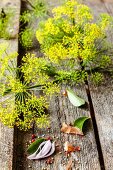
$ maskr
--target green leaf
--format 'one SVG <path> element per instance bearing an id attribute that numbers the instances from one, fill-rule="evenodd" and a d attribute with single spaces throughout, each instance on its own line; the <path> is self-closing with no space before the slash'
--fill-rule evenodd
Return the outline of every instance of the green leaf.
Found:
<path id="1" fill-rule="evenodd" d="M 30 154 L 34 153 L 38 148 L 41 143 L 45 141 L 45 139 L 43 138 L 39 138 L 41 139 L 38 139 L 34 142 L 28 147 L 27 152 Z"/>
<path id="2" fill-rule="evenodd" d="M 90 117 L 84 116 L 82 117 L 80 117 L 74 121 L 74 126 L 78 127 L 81 131 L 82 131 L 84 124 L 86 120 L 90 119 Z"/>
<path id="3" fill-rule="evenodd" d="M 85 104 L 85 100 L 79 97 L 71 90 L 67 90 L 67 94 L 70 101 L 74 106 L 78 107 Z"/>

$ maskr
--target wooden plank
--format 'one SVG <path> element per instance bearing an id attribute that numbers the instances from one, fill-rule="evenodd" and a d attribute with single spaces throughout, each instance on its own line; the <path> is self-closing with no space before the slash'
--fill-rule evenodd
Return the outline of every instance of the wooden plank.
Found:
<path id="1" fill-rule="evenodd" d="M 1 123 L 0 124 L 0 170 L 12 170 L 13 153 L 13 136 L 14 130 L 12 127 L 12 129 L 5 126 Z M 11 7 L 15 11 L 13 23 L 13 27 L 9 28 L 12 30 L 10 30 L 11 38 L 15 38 L 16 39 L 6 40 L 1 39 L 0 42 L 0 43 L 5 42 L 7 42 L 9 45 L 9 49 L 6 51 L 9 53 L 14 51 L 18 51 L 18 42 L 17 35 L 19 28 L 19 22 L 20 6 L 20 1 L 18 0 L 14 1 L 10 0 L 3 0 L 5 1 L 0 1 L 0 12 L 2 8 L 6 9 L 6 7 Z"/>
<path id="2" fill-rule="evenodd" d="M 113 1 L 108 2 L 110 3 L 106 2 L 104 2 L 104 4 L 108 13 L 112 16 L 113 16 Z"/>
<path id="3" fill-rule="evenodd" d="M 113 146 L 113 112 L 112 114 L 113 106 L 113 100 L 112 102 L 113 95 L 113 91 L 112 80 L 110 80 L 108 79 L 103 85 L 97 88 L 90 85 L 91 94 L 94 107 L 95 115 L 97 123 L 100 140 L 102 148 L 103 155 L 104 159 L 105 165 L 106 170 L 112 170 L 113 168 L 113 152 L 112 154 Z M 109 80 L 109 85 L 108 83 Z"/>
<path id="4" fill-rule="evenodd" d="M 50 130 L 44 129 L 39 129 L 35 128 L 35 132 L 39 138 L 40 137 L 44 136 L 46 137 L 51 136 L 56 143 L 56 145 L 59 145 L 60 149 L 60 150 L 55 153 L 52 157 L 54 158 L 54 163 L 50 165 L 46 164 L 46 159 L 33 161 L 27 159 L 27 149 L 29 142 L 31 139 L 32 132 L 30 131 L 26 133 L 17 130 L 16 135 L 15 144 L 16 144 L 15 148 L 17 152 L 16 151 L 16 155 L 15 159 L 17 163 L 15 165 L 14 169 L 19 170 L 37 170 L 35 169 L 42 170 L 64 170 L 66 169 L 66 165 L 71 158 L 73 161 L 73 166 L 72 170 L 91 170 L 89 169 L 96 170 L 101 170 L 98 156 L 97 147 L 95 140 L 94 132 L 92 127 L 92 123 L 90 123 L 90 127 L 86 134 L 83 138 L 73 135 L 67 135 L 60 132 L 61 125 L 64 121 L 67 123 L 73 123 L 74 120 L 80 116 L 90 116 L 89 109 L 90 108 L 76 108 L 70 104 L 69 100 L 60 94 L 56 97 L 54 96 L 51 101 L 49 111 L 50 109 L 51 124 L 51 128 Z M 63 145 L 66 140 L 67 142 L 67 140 L 71 143 L 76 146 L 80 146 L 82 151 L 73 153 L 70 157 L 67 157 L 64 152 Z M 87 96 L 84 87 L 77 87 L 76 89 L 77 93 L 87 101 Z M 55 1 L 48 1 L 51 6 L 56 5 L 58 5 L 58 1 L 54 0 Z M 63 85 L 62 89 L 66 88 Z"/>
<path id="5" fill-rule="evenodd" d="M 49 10 L 53 9 L 53 8 L 58 6 L 64 3 L 66 1 L 64 0 L 50 0 L 52 1 L 48 0 L 46 0 L 44 1 L 48 4 Z"/>
<path id="6" fill-rule="evenodd" d="M 112 102 L 113 94 L 113 80 L 106 76 L 106 81 L 104 81 L 103 85 L 102 85 L 98 87 L 94 87 L 90 82 L 90 87 L 91 95 L 93 103 L 96 120 L 99 134 L 100 141 L 102 149 L 104 159 L 105 167 L 106 170 L 112 170 L 113 168 L 113 152 L 112 154 L 113 146 L 113 112 L 112 114 L 113 106 L 113 100 Z M 100 5 L 96 4 L 94 5 L 96 6 L 92 6 L 92 4 L 90 4 L 90 1 L 88 1 L 90 8 L 91 6 L 94 12 L 95 10 L 96 16 L 100 13 L 100 8 L 106 13 L 112 14 L 113 16 L 113 2 L 111 3 L 107 1 L 104 3 L 100 2 Z M 113 39 L 112 40 L 113 42 Z"/>
<path id="7" fill-rule="evenodd" d="M 100 15 L 98 14 L 105 13 L 106 12 L 104 3 L 103 3 L 99 0 L 92 1 L 88 0 L 83 0 L 84 3 L 90 7 L 94 15 L 94 18 L 97 19 L 97 17 Z"/>
<path id="8" fill-rule="evenodd" d="M 23 162 L 21 162 L 24 170 L 30 170 L 30 169 L 34 170 L 38 169 L 39 170 L 44 170 L 44 168 L 48 170 L 64 170 L 66 169 L 66 165 L 71 158 L 73 161 L 73 166 L 72 170 L 91 170 L 89 169 L 96 170 L 101 170 L 100 165 L 98 157 L 97 147 L 96 144 L 93 130 L 91 121 L 85 136 L 84 137 L 80 137 L 75 135 L 70 135 L 64 134 L 60 132 L 61 124 L 64 122 L 68 123 L 67 124 L 71 123 L 80 116 L 90 116 L 89 109 L 90 108 L 77 108 L 72 105 L 69 101 L 67 97 L 64 97 L 61 93 L 58 97 L 53 97 L 50 103 L 50 110 L 51 124 L 51 128 L 50 130 L 44 129 L 41 130 L 36 128 L 35 129 L 37 136 L 44 136 L 46 137 L 51 136 L 56 143 L 61 148 L 59 152 L 58 151 L 53 155 L 54 161 L 54 163 L 49 165 L 46 164 L 46 159 L 44 160 L 35 160 L 37 161 L 27 160 L 27 153 L 26 151 L 27 147 L 26 143 L 27 144 L 31 138 L 31 133 L 27 134 L 23 133 L 25 134 L 20 138 L 23 138 L 23 141 L 21 142 L 21 146 L 24 150 L 23 159 L 22 157 Z M 82 151 L 78 152 L 73 153 L 68 157 L 66 156 L 64 152 L 63 145 L 66 141 L 68 141 L 74 145 L 76 146 L 80 146 L 81 150 Z M 76 92 L 83 98 L 87 101 L 87 98 L 86 93 L 84 87 L 80 87 L 82 88 L 76 88 Z M 65 88 L 64 86 L 63 89 Z"/>

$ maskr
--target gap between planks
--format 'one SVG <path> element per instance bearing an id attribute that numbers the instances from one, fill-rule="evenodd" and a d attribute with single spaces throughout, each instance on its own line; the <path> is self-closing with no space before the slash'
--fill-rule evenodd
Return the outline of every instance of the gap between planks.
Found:
<path id="1" fill-rule="evenodd" d="M 12 170 L 13 154 L 13 140 L 14 130 L 13 128 L 9 128 L 5 126 L 0 122 L 0 170 Z M 0 39 L 0 43 L 8 43 L 9 45 L 7 52 L 7 53 L 11 53 L 16 51 L 17 53 L 18 49 L 18 38 L 19 22 L 20 6 L 20 0 L 16 0 L 14 1 L 10 0 L 6 0 L 4 1 L 0 1 L 0 11 L 2 7 L 3 8 L 5 9 L 6 7 L 13 8 L 15 13 L 13 22 L 13 26 L 11 31 L 12 31 L 11 35 L 12 39 L 10 40 L 8 40 Z"/>
<path id="2" fill-rule="evenodd" d="M 43 170 L 43 168 L 47 168 L 47 170 L 65 170 L 67 164 L 69 159 L 73 159 L 73 165 L 72 170 L 91 170 L 89 169 L 96 170 L 100 170 L 100 161 L 99 163 L 97 148 L 95 140 L 94 133 L 92 125 L 92 122 L 90 122 L 89 127 L 87 130 L 86 134 L 84 137 L 80 137 L 75 135 L 69 135 L 61 133 L 60 130 L 62 123 L 65 122 L 68 124 L 71 123 L 80 116 L 90 116 L 89 109 L 89 107 L 83 108 L 77 108 L 72 105 L 69 101 L 68 98 L 66 98 L 60 94 L 57 96 L 55 96 L 51 99 L 49 111 L 50 111 L 51 124 L 51 128 L 49 131 L 46 129 L 37 129 L 35 126 L 35 131 L 36 135 L 41 137 L 44 135 L 53 137 L 54 141 L 56 141 L 56 144 L 59 145 L 59 146 L 61 150 L 60 151 L 55 153 L 53 157 L 54 157 L 54 163 L 50 165 L 47 165 L 45 160 L 38 160 L 34 161 L 26 159 L 27 155 L 27 147 L 26 143 L 28 143 L 31 138 L 31 136 L 32 132 L 24 133 L 20 133 L 18 138 L 20 146 L 19 147 L 23 149 L 23 153 L 19 158 L 22 156 L 22 160 L 21 158 L 22 163 L 18 164 L 17 165 L 17 169 L 15 170 L 20 170 L 20 169 L 19 165 L 22 165 L 21 170 Z M 82 151 L 73 153 L 70 157 L 67 157 L 64 152 L 63 145 L 66 140 L 67 142 L 67 140 L 71 143 L 76 146 L 80 146 Z M 80 87 L 80 88 L 76 87 L 76 92 L 74 87 L 73 86 L 73 90 L 77 93 L 88 102 L 87 99 L 86 93 L 84 87 Z M 62 86 L 62 90 L 66 88 L 68 88 L 64 86 Z"/>
<path id="3" fill-rule="evenodd" d="M 112 100 L 113 96 L 113 83 L 112 79 L 109 78 L 109 75 L 106 76 L 106 81 L 99 87 L 95 87 L 89 82 L 91 96 L 93 104 L 98 130 L 101 146 L 106 170 L 113 170 L 113 152 L 112 154 L 113 146 L 113 112 L 112 114 L 113 108 L 113 104 Z M 113 15 L 113 1 L 109 1 L 105 0 L 107 1 L 98 1 L 98 3 L 89 1 L 86 1 L 86 2 L 92 9 L 96 17 L 102 12 L 105 13 L 109 13 L 107 14 Z M 112 40 L 111 40 L 113 43 L 113 39 L 111 35 Z"/>
<path id="4" fill-rule="evenodd" d="M 88 157 L 86 157 L 88 150 L 87 152 L 83 151 L 85 153 L 83 154 L 81 159 L 82 159 L 82 164 L 78 167 L 82 170 L 84 170 L 88 169 L 88 170 L 92 169 L 93 165 L 92 167 L 93 163 L 94 163 L 96 167 L 94 167 L 94 169 L 96 168 L 98 170 L 100 169 L 98 160 L 98 156 L 96 153 L 96 159 L 93 160 L 97 162 L 93 162 L 92 160 L 88 160 L 84 161 L 83 159 L 84 159 L 88 159 Z M 29 166 L 29 163 L 32 167 L 33 170 L 34 169 L 41 167 L 39 168 L 44 168 L 42 167 L 46 166 L 45 162 L 43 161 L 40 162 L 39 160 L 39 163 L 35 162 L 32 163 L 26 160 L 25 156 L 27 155 L 24 155 L 24 159 L 25 157 L 24 161 L 25 159 L 26 161 L 23 163 L 28 165 L 24 165 L 26 166 L 24 167 L 26 170 L 31 169 Z M 57 114 L 56 117 L 59 117 L 59 115 L 62 120 L 62 115 L 61 113 L 63 112 L 60 112 L 61 109 L 58 103 L 60 102 L 58 101 L 62 100 L 58 98 L 53 102 L 58 104 L 55 104 L 57 105 L 56 108 L 52 109 L 56 112 L 55 113 L 57 112 L 58 116 Z M 62 157 L 57 155 L 58 159 L 54 160 L 56 161 L 55 164 L 56 167 L 59 170 L 62 168 L 63 168 L 60 162 L 60 164 L 59 164 L 59 160 L 61 162 L 61 158 L 59 157 Z M 25 142 L 29 139 L 28 134 L 24 134 L 24 140 L 22 137 L 23 141 L 22 143 L 25 147 Z M 67 108 L 67 112 L 68 113 L 64 114 L 64 117 L 67 122 L 70 120 L 65 117 L 71 118 L 69 117 L 71 116 L 67 114 L 69 114 L 69 110 Z M 52 131 L 52 134 L 55 134 L 59 136 L 60 139 L 59 132 L 55 133 L 55 131 L 57 130 L 53 129 L 54 133 Z M 52 164 L 49 168 L 52 170 L 53 167 L 53 166 Z M 61 124 L 61 121 L 60 124 L 59 125 L 59 121 L 60 119 L 56 121 L 58 122 L 59 126 Z M 90 154 L 88 153 L 90 158 L 93 157 Z M 40 131 L 40 135 L 42 133 L 46 133 L 42 131 L 41 133 Z M 67 135 L 66 138 L 69 139 L 69 138 Z M 68 107 L 70 108 L 70 106 L 65 106 Z M 64 101 L 64 105 L 66 104 Z M 60 128 L 57 129 L 60 130 Z M 84 148 L 84 143 L 83 146 Z M 96 152 L 96 147 L 95 150 Z M 84 154 L 84 158 L 83 157 L 83 156 Z M 92 153 L 94 153 L 93 151 Z M 58 168 L 58 164 L 59 166 Z M 54 169 L 56 170 L 58 170 L 56 169 Z M 53 126 L 54 128 L 54 125 Z M 92 132 L 91 133 L 92 135 Z M 60 142 L 61 144 L 61 141 Z M 87 148 L 87 145 L 86 146 Z"/>
<path id="5" fill-rule="evenodd" d="M 52 117 L 52 120 L 50 120 L 55 123 L 57 123 L 55 128 L 54 123 L 53 126 L 53 131 L 52 129 L 51 133 L 47 134 L 45 130 L 39 130 L 38 133 L 36 128 L 35 130 L 38 135 L 40 135 L 44 133 L 47 135 L 53 135 L 59 137 L 59 142 L 62 147 L 63 147 L 62 142 L 62 138 L 64 141 L 70 139 L 70 141 L 74 142 L 72 136 L 70 137 L 66 135 L 64 136 L 64 135 L 60 133 L 61 120 L 63 120 L 64 119 L 67 123 L 71 117 L 71 122 L 75 116 L 75 118 L 76 118 L 81 115 L 81 117 L 84 113 L 74 108 L 70 108 L 70 104 L 61 98 L 63 97 L 57 97 L 57 98 L 53 100 L 52 109 L 50 108 L 52 116 L 56 119 L 55 120 L 55 122 Z M 100 169 L 100 164 L 99 164 L 97 148 L 95 141 L 93 129 L 91 130 L 90 128 L 90 131 L 85 137 L 82 144 L 79 139 L 75 137 L 75 139 L 79 141 L 78 143 L 81 143 L 81 147 L 83 144 L 83 151 L 81 151 L 80 158 L 80 164 L 76 165 L 76 163 L 73 167 L 73 170 L 78 168 L 81 170 Z M 21 167 L 18 166 L 18 163 L 16 167 L 19 169 L 21 168 L 22 169 L 27 170 L 32 168 L 34 170 L 38 168 L 40 170 L 44 167 L 46 167 L 45 161 L 32 162 L 28 160 L 26 160 L 26 144 L 30 138 L 31 133 L 25 134 L 18 132 L 17 131 L 17 135 L 18 137 L 17 142 L 24 151 L 24 152 L 20 157 L 22 156 L 23 162 L 21 159 L 21 164 L 20 162 Z M 55 162 L 54 164 L 49 166 L 48 169 L 54 170 L 58 170 L 65 169 L 65 166 L 62 165 L 63 158 L 62 155 L 55 155 Z M 70 109 L 74 110 L 73 111 L 73 115 L 70 116 Z M 85 115 L 89 115 L 89 111 L 83 111 L 87 114 Z M 78 91 L 81 93 L 80 91 L 82 91 L 82 87 L 81 89 L 77 90 Z M 63 104 L 64 106 L 63 112 L 62 113 L 62 108 Z M 86 94 L 84 90 L 83 93 L 84 94 Z M 87 98 L 86 95 L 85 96 L 85 98 Z M 61 117 L 63 116 L 64 118 Z M 89 151 L 88 149 L 89 147 Z"/>

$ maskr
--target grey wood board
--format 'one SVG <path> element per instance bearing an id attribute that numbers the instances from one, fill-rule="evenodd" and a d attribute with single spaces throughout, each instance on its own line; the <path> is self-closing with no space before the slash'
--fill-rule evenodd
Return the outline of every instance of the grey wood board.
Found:
<path id="1" fill-rule="evenodd" d="M 80 141 L 82 140 L 77 137 L 75 137 L 67 135 L 61 134 L 60 131 L 61 122 L 65 121 L 69 123 L 72 122 L 73 118 L 75 119 L 76 118 L 80 115 L 84 114 L 83 112 L 78 109 L 72 108 L 67 100 L 68 99 L 63 99 L 60 95 L 60 97 L 53 98 L 53 100 L 51 103 L 50 109 L 51 113 L 51 118 L 52 116 L 51 122 L 53 129 L 51 129 L 48 133 L 46 129 L 40 130 L 36 128 L 35 130 L 37 134 L 41 136 L 41 135 L 45 134 L 47 136 L 49 135 L 58 137 L 57 141 L 62 147 L 63 149 L 63 145 L 62 143 L 67 140 L 75 144 L 73 138 L 75 138 L 75 141 L 83 147 L 83 151 L 81 147 L 81 151 L 79 157 L 79 163 L 73 163 L 73 168 L 77 169 L 77 168 L 82 170 L 89 169 L 89 170 L 93 168 L 94 169 L 100 169 L 99 163 L 98 160 L 97 150 L 95 148 L 96 146 L 94 137 L 94 133 L 92 131 L 87 133 L 82 142 Z M 62 164 L 63 160 L 63 154 L 57 153 L 55 156 L 54 164 L 46 166 L 48 165 L 45 162 L 45 160 L 37 161 L 30 161 L 26 159 L 26 150 L 28 141 L 31 139 L 31 133 L 29 134 L 25 133 L 23 137 L 23 148 L 25 148 L 24 156 L 22 158 L 24 161 L 23 165 L 24 169 L 38 169 L 40 170 L 44 168 L 51 169 L 59 169 L 64 170 L 65 166 L 65 165 Z M 106 8 L 109 8 L 112 12 L 112 4 L 108 4 L 107 1 L 105 4 L 100 2 L 101 1 L 95 1 L 86 2 L 92 9 L 96 18 L 100 12 L 101 13 L 107 12 Z M 99 130 L 99 134 L 103 152 L 105 156 L 105 154 L 107 145 L 103 144 L 104 143 L 105 143 L 105 137 L 103 142 L 101 135 L 102 137 L 104 130 L 105 132 L 104 136 L 108 135 L 109 134 L 107 130 L 106 131 L 101 128 L 100 127 L 98 119 L 99 115 L 97 115 L 96 118 Z M 95 89 L 96 88 L 92 87 L 93 91 L 91 96 L 95 95 L 95 101 L 93 98 L 94 104 L 94 108 L 96 112 L 97 105 L 98 103 L 95 104 L 96 100 L 96 97 L 98 100 L 97 94 L 99 93 L 101 99 L 104 98 L 99 92 L 98 89 L 95 93 Z M 106 168 L 111 169 L 112 160 L 108 158 L 113 156 L 109 154 L 110 153 L 108 153 L 106 158 L 105 159 L 105 163 L 106 163 L 106 159 L 108 159 L 107 162 L 111 161 L 110 162 L 109 165 L 106 164 Z M 98 106 L 98 111 L 103 110 L 104 105 L 103 107 L 102 103 L 106 101 L 102 101 L 101 104 L 101 109 L 99 110 Z M 55 1 L 56 2 L 48 2 L 54 7 L 54 3 L 56 3 L 57 6 L 59 4 Z M 82 94 L 83 94 L 80 89 L 76 90 Z M 84 111 L 85 113 L 89 115 L 89 111 Z M 91 139 L 92 140 L 91 145 L 88 143 Z M 109 143 L 109 148 L 111 147 L 111 143 Z M 70 115 L 75 112 L 75 115 Z M 71 108 L 72 109 L 72 113 L 70 113 Z M 91 150 L 86 148 L 89 148 L 92 147 Z M 67 164 L 67 159 L 65 159 L 65 160 Z M 92 148 L 94 148 L 93 151 L 92 152 Z M 107 119 L 106 117 L 105 115 L 105 119 Z M 96 157 L 93 159 L 91 158 Z M 103 122 L 105 121 L 104 119 Z M 102 121 L 101 124 L 102 126 Z M 78 152 L 77 155 L 78 157 Z M 95 149 L 95 153 L 94 152 Z"/>
<path id="2" fill-rule="evenodd" d="M 113 16 L 113 1 L 108 3 L 106 1 L 104 4 L 108 13 L 112 16 Z"/>
<path id="3" fill-rule="evenodd" d="M 113 146 L 113 102 L 112 100 L 113 96 L 113 92 L 112 79 L 110 79 L 106 77 L 108 79 L 99 87 L 94 87 L 90 82 L 90 87 L 91 95 L 93 103 L 95 114 L 97 124 L 99 135 L 101 145 L 104 159 L 105 165 L 105 169 L 108 170 L 112 170 L 113 168 L 113 152 L 112 154 Z M 105 3 L 99 2 L 100 5 L 99 5 L 95 3 L 95 6 L 93 6 L 88 0 L 88 4 L 93 10 L 96 14 L 96 18 L 100 13 L 100 10 L 104 12 L 104 13 L 108 13 L 111 15 L 113 15 L 113 2 L 106 1 Z"/>
<path id="4" fill-rule="evenodd" d="M 9 128 L 5 126 L 0 122 L 0 170 L 12 170 L 13 153 L 13 138 L 14 130 L 13 128 Z M 13 8 L 15 12 L 14 14 L 13 23 L 13 27 L 9 29 L 11 29 L 11 38 L 14 38 L 10 40 L 8 40 L 0 39 L 0 43 L 8 43 L 8 46 L 7 53 L 11 53 L 16 51 L 17 53 L 18 49 L 18 38 L 17 40 L 18 35 L 17 34 L 19 30 L 19 22 L 20 6 L 20 0 L 14 0 L 16 1 L 8 0 L 2 0 L 4 1 L 0 1 L 0 9 L 4 8 L 5 10 L 7 7 L 11 7 L 12 10 Z"/>
<path id="5" fill-rule="evenodd" d="M 0 121 L 0 170 L 12 170 L 12 166 L 13 154 L 13 136 L 14 130 L 13 128 L 9 128 L 6 126 L 4 126 Z M 18 41 L 17 39 L 13 40 L 2 40 L 4 39 L 0 40 L 0 44 L 2 42 L 6 43 L 4 42 L 8 42 L 9 44 L 8 54 L 9 53 L 15 51 L 19 50 L 18 49 Z"/>
<path id="6" fill-rule="evenodd" d="M 94 19 L 96 20 L 98 18 L 99 14 L 104 13 L 106 13 L 107 12 L 105 8 L 105 4 L 103 3 L 99 0 L 92 1 L 88 0 L 83 0 L 84 3 L 90 7 L 92 12 L 94 15 Z"/>
<path id="7" fill-rule="evenodd" d="M 89 109 L 90 108 L 77 108 L 71 104 L 67 97 L 65 97 L 61 94 L 57 96 L 54 96 L 51 100 L 50 104 L 50 108 L 51 128 L 50 130 L 45 129 L 41 130 L 35 128 L 35 133 L 36 131 L 37 136 L 46 136 L 44 137 L 50 136 L 52 137 L 55 142 L 56 140 L 56 145 L 59 145 L 60 150 L 55 153 L 52 157 L 54 158 L 54 163 L 50 165 L 46 164 L 46 159 L 44 160 L 38 160 L 34 161 L 26 159 L 27 155 L 26 149 L 27 149 L 26 143 L 28 143 L 31 138 L 31 134 L 27 134 L 23 136 L 24 155 L 23 160 L 25 160 L 23 163 L 24 170 L 31 170 L 29 169 L 36 170 L 42 170 L 45 168 L 48 170 L 65 170 L 67 165 L 68 161 L 72 159 L 73 161 L 73 165 L 72 170 L 91 170 L 89 169 L 96 170 L 100 170 L 100 164 L 98 158 L 97 146 L 96 145 L 94 134 L 92 126 L 92 122 L 88 122 L 88 129 L 85 135 L 85 136 L 82 137 L 74 135 L 69 135 L 62 133 L 61 133 L 60 129 L 63 122 L 67 123 L 67 124 L 71 123 L 80 116 L 90 116 Z M 64 152 L 64 144 L 67 140 L 68 141 L 75 146 L 80 146 L 81 150 L 80 152 L 76 152 L 72 153 L 69 157 L 66 156 Z M 76 93 L 87 101 L 87 98 L 86 93 L 84 87 L 80 87 L 82 88 L 76 88 Z M 65 89 L 64 85 L 62 89 L 62 90 Z M 74 90 L 75 92 L 75 88 L 73 88 Z"/>
<path id="8" fill-rule="evenodd" d="M 112 101 L 113 95 L 113 87 L 111 83 L 107 81 L 108 82 L 104 85 L 100 87 L 92 87 L 94 86 L 90 85 L 91 94 L 94 108 L 95 114 L 96 119 L 98 128 L 99 135 L 102 148 L 103 155 L 105 163 L 106 170 L 112 170 L 113 168 L 113 151 L 112 153 L 113 147 L 113 99 Z"/>
<path id="9" fill-rule="evenodd" d="M 46 164 L 46 160 L 40 160 L 32 161 L 27 159 L 27 151 L 28 144 L 31 139 L 32 132 L 24 133 L 19 132 L 18 135 L 17 143 L 19 144 L 23 151 L 23 154 L 20 154 L 18 158 L 19 158 L 18 163 L 16 166 L 16 170 L 20 170 L 20 168 L 24 170 L 43 170 L 44 168 L 48 170 L 65 170 L 69 159 L 73 159 L 73 166 L 72 170 L 78 170 L 76 169 L 83 170 L 91 170 L 89 169 L 96 170 L 100 170 L 100 164 L 98 158 L 97 146 L 96 145 L 94 134 L 92 126 L 92 123 L 90 123 L 90 127 L 85 136 L 82 138 L 78 136 L 64 134 L 60 132 L 61 125 L 64 121 L 67 123 L 73 123 L 74 120 L 80 116 L 86 115 L 90 117 L 89 108 L 85 109 L 75 108 L 77 107 L 72 106 L 68 99 L 64 97 L 61 94 L 56 97 L 54 96 L 51 101 L 50 104 L 50 108 L 51 124 L 51 128 L 50 130 L 44 129 L 39 129 L 35 128 L 35 133 L 36 131 L 37 136 L 49 136 L 53 137 L 54 141 L 56 141 L 56 144 L 58 144 L 60 148 L 60 151 L 55 153 L 53 156 L 54 158 L 54 163 L 49 165 Z M 82 151 L 73 153 L 70 157 L 67 157 L 64 152 L 63 145 L 66 140 L 67 142 L 67 140 L 71 143 L 76 146 L 80 146 Z M 77 93 L 87 101 L 87 98 L 86 93 L 84 87 L 80 87 L 82 88 L 76 88 Z M 54 0 L 55 1 L 49 1 L 47 0 L 49 6 L 51 6 L 50 8 L 57 6 L 62 3 L 62 1 L 58 1 Z M 66 88 L 63 85 L 62 89 Z M 34 50 L 37 51 L 38 49 Z"/>

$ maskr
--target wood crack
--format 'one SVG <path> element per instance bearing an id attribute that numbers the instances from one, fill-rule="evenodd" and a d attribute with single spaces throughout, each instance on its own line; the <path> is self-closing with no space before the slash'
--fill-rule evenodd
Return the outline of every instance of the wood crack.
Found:
<path id="1" fill-rule="evenodd" d="M 88 82 L 86 79 L 85 83 L 85 87 L 88 99 L 89 104 L 90 112 L 91 117 L 93 126 L 95 138 L 97 146 L 97 147 L 99 158 L 101 169 L 101 170 L 105 170 L 105 165 L 104 161 L 103 154 L 100 141 L 98 130 L 97 123 L 96 121 L 94 108 L 92 100 L 90 91 Z"/>

